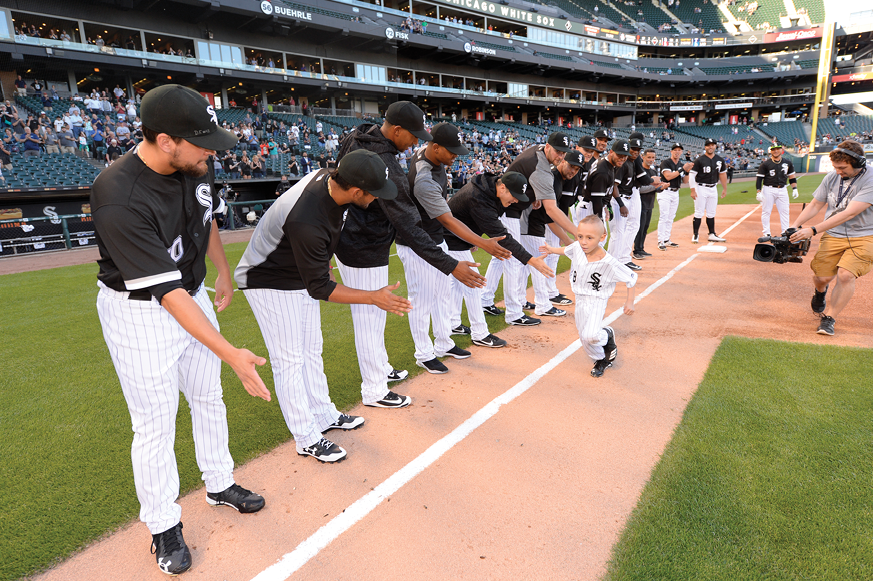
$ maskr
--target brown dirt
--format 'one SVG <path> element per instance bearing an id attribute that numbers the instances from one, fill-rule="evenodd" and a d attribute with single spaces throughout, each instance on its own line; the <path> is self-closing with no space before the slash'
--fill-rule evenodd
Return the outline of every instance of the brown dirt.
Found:
<path id="1" fill-rule="evenodd" d="M 819 336 L 809 306 L 812 289 L 808 264 L 773 265 L 751 261 L 752 248 L 761 226 L 757 211 L 729 235 L 726 254 L 701 254 L 637 305 L 637 314 L 615 321 L 619 353 L 615 365 L 599 380 L 588 376 L 592 363 L 580 349 L 499 412 L 304 565 L 292 580 L 598 579 L 604 572 L 610 551 L 723 336 L 734 335 L 816 343 L 871 347 L 869 315 L 873 293 L 862 279 L 853 300 L 838 321 L 836 337 Z M 414 398 L 412 407 L 400 411 L 358 407 L 350 412 L 367 417 L 367 425 L 355 432 L 330 434 L 350 452 L 347 462 L 328 466 L 296 455 L 293 444 L 284 445 L 236 470 L 237 481 L 265 495 L 268 506 L 256 515 L 240 515 L 229 509 L 207 507 L 202 489 L 181 499 L 186 538 L 193 551 L 194 566 L 185 579 L 251 579 L 468 418 L 577 339 L 571 308 L 565 319 L 549 319 L 535 328 L 511 328 L 501 333 L 511 346 L 496 350 L 474 347 L 471 360 L 446 360 L 451 372 L 443 376 L 422 375 L 397 387 Z M 133 523 L 43 575 L 38 579 L 164 579 L 148 551 L 150 536 L 143 524 Z M 698 250 L 690 241 L 690 217 L 676 223 L 673 234 L 682 247 L 642 260 L 638 294 Z M 717 225 L 725 229 L 754 206 L 721 206 Z M 625 292 L 619 287 L 606 313 L 620 308 Z M 559 278 L 559 289 L 572 297 L 565 275 Z"/>

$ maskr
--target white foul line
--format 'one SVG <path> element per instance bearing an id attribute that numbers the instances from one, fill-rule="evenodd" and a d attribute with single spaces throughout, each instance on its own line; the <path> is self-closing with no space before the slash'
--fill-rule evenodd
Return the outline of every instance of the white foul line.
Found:
<path id="1" fill-rule="evenodd" d="M 456 428 L 354 503 L 302 542 L 291 552 L 286 554 L 275 563 L 254 577 L 252 581 L 285 581 L 334 540 L 366 516 L 384 500 L 392 495 L 498 412 L 500 408 L 523 394 L 549 372 L 581 348 L 581 342 L 577 339 L 546 363 L 508 390 L 491 401 Z M 695 253 L 678 265 L 636 297 L 635 305 L 699 256 Z M 612 323 L 624 313 L 620 307 L 603 320 L 605 325 Z M 752 214 L 755 209 L 727 229 L 726 234 Z"/>

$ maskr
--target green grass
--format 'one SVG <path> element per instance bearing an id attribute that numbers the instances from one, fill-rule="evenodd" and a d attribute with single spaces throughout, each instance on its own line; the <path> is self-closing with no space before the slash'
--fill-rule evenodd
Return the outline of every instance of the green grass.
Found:
<path id="1" fill-rule="evenodd" d="M 134 489 L 130 456 L 132 434 L 128 412 L 104 341 L 96 311 L 96 264 L 83 265 L 0 277 L 0 294 L 11 317 L 4 323 L 6 369 L 0 389 L 0 475 L 5 486 L 0 491 L 0 561 L 0 579 L 16 579 L 44 568 L 111 531 L 137 518 L 139 508 Z M 270 404 L 249 396 L 228 366 L 223 365 L 222 375 L 233 457 L 239 465 L 291 439 L 275 397 Z M 349 306 L 321 303 L 325 369 L 332 399 L 341 410 L 360 402 L 360 381 Z M 223 333 L 232 344 L 268 356 L 260 331 L 243 294 L 236 292 L 230 308 L 218 315 Z M 190 417 L 183 399 L 177 419 L 176 447 L 182 494 L 202 486 L 195 460 Z M 415 375 L 423 371 L 415 365 L 413 344 L 407 319 L 388 314 L 386 344 L 392 364 Z M 390 259 L 390 281 L 401 281 L 400 294 L 406 293 L 402 264 L 396 256 Z M 225 246 L 231 270 L 237 264 L 246 246 L 245 242 Z M 486 317 L 493 333 L 506 327 L 502 317 Z M 269 363 L 260 370 L 269 389 L 274 393 Z M 484 273 L 489 257 L 481 250 L 474 255 Z M 470 346 L 469 337 L 454 337 L 460 347 Z M 214 283 L 215 272 L 211 265 L 206 284 Z M 563 257 L 558 270 L 566 270 L 570 263 Z"/>
<path id="2" fill-rule="evenodd" d="M 873 579 L 873 449 L 870 444 L 873 439 L 873 393 L 866 387 L 873 370 L 870 350 L 784 343 L 775 341 L 728 338 L 723 341 L 656 469 L 613 552 L 606 580 L 720 580 L 731 581 L 773 579 L 862 580 Z"/>

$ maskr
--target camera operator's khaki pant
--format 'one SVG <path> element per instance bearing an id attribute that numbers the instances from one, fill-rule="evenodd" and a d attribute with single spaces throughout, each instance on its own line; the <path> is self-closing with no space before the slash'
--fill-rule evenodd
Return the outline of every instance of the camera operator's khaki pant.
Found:
<path id="1" fill-rule="evenodd" d="M 856 277 L 860 277 L 868 273 L 873 265 L 873 236 L 847 238 L 832 236 L 824 232 L 821 239 L 819 248 L 811 262 L 810 267 L 816 276 L 822 278 L 836 276 L 839 267 L 853 273 Z"/>

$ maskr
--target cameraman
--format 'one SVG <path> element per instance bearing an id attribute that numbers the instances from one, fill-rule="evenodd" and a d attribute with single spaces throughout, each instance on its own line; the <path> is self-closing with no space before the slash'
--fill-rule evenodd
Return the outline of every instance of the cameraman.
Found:
<path id="1" fill-rule="evenodd" d="M 814 237 L 819 231 L 824 232 L 818 249 L 810 265 L 814 273 L 813 279 L 815 290 L 811 303 L 813 311 L 822 315 L 817 334 L 833 335 L 835 319 L 848 303 L 854 293 L 855 279 L 869 272 L 873 263 L 873 213 L 869 210 L 873 202 L 873 172 L 867 170 L 863 147 L 857 141 L 843 141 L 829 156 L 834 170 L 825 176 L 813 195 L 814 199 L 801 213 L 792 225 L 799 230 L 790 236 L 791 243 Z M 803 222 L 814 217 L 826 206 L 825 220 L 813 226 L 801 227 Z M 829 283 L 836 279 L 829 305 L 825 299 Z"/>

